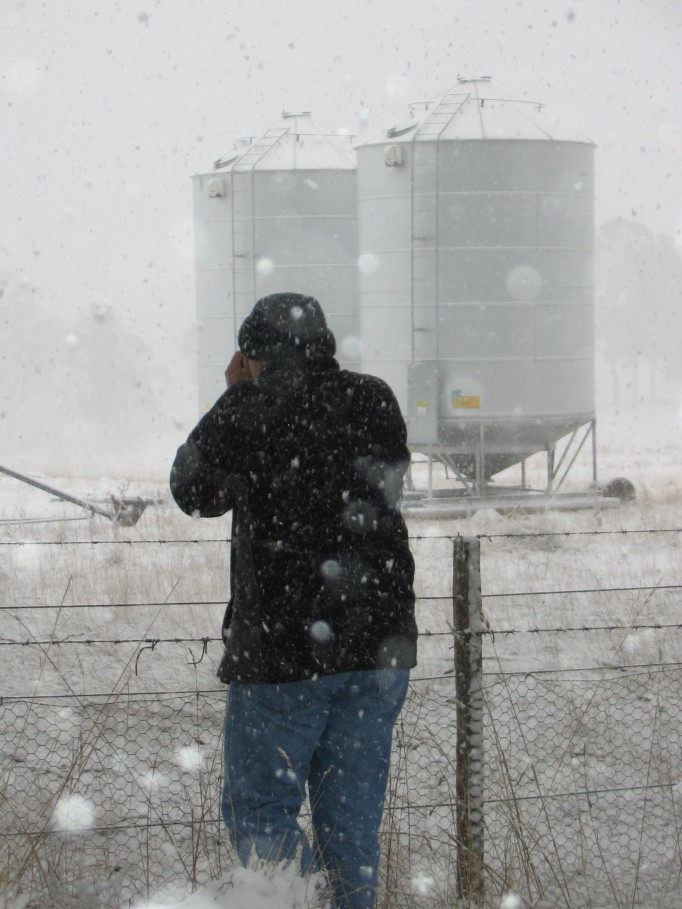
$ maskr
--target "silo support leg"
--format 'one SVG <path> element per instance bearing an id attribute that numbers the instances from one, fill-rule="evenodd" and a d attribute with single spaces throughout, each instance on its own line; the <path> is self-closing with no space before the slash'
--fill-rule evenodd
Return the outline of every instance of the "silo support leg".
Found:
<path id="1" fill-rule="evenodd" d="M 479 440 L 476 463 L 476 491 L 478 496 L 483 496 L 485 488 L 485 428 L 482 424 L 479 429 Z"/>
<path id="2" fill-rule="evenodd" d="M 576 441 L 578 430 L 574 430 L 570 438 L 558 463 L 553 471 L 553 478 L 559 480 L 555 487 L 555 492 L 559 491 L 583 448 L 588 438 L 592 436 L 593 475 L 596 475 L 596 451 L 595 442 L 594 421 L 591 421 L 586 427 L 582 437 L 576 447 Z M 564 467 L 562 476 L 559 479 L 559 474 L 568 455 L 573 449 L 573 454 L 568 464 Z"/>
<path id="3" fill-rule="evenodd" d="M 596 417 L 591 422 L 592 454 L 593 487 L 596 488 L 598 483 L 597 468 L 597 448 Z"/>

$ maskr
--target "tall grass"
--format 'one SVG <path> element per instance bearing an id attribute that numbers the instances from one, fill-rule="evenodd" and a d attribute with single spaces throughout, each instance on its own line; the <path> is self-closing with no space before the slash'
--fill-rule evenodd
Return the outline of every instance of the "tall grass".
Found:
<path id="1" fill-rule="evenodd" d="M 680 882 L 679 749 L 679 676 L 660 665 L 680 661 L 679 634 L 641 630 L 640 625 L 676 620 L 678 598 L 664 587 L 681 576 L 682 550 L 676 537 L 591 536 L 592 531 L 674 526 L 678 512 L 660 507 L 597 514 L 524 516 L 476 515 L 466 524 L 411 524 L 417 568 L 420 629 L 434 633 L 420 642 L 422 656 L 399 727 L 384 828 L 381 909 L 452 909 L 456 904 L 455 704 L 450 643 L 451 543 L 445 536 L 462 530 L 482 534 L 485 611 L 495 636 L 486 637 L 486 909 L 496 909 L 507 891 L 521 892 L 533 906 L 629 907 L 654 899 L 672 908 Z M 171 880 L 187 891 L 224 872 L 233 862 L 218 815 L 223 690 L 213 678 L 220 646 L 211 642 L 202 658 L 201 639 L 218 635 L 226 584 L 227 555 L 225 543 L 149 542 L 227 537 L 227 521 L 194 522 L 164 506 L 149 509 L 137 527 L 123 531 L 95 519 L 76 524 L 13 527 L 11 547 L 0 547 L 0 575 L 6 592 L 0 639 L 23 642 L 2 651 L 7 669 L 2 709 L 7 731 L 0 770 L 1 855 L 0 886 L 6 906 L 112 907 L 145 898 Z M 71 795 L 95 805 L 94 822 L 81 832 L 57 830 L 54 807 Z M 645 591 L 609 595 L 584 593 L 556 598 L 545 591 L 648 585 Z M 537 633 L 533 629 L 598 624 L 617 628 L 603 633 Z M 69 642 L 97 638 L 108 643 L 86 645 Z M 652 855 L 652 837 L 658 837 L 659 860 Z M 611 796 L 625 779 L 625 794 Z"/>

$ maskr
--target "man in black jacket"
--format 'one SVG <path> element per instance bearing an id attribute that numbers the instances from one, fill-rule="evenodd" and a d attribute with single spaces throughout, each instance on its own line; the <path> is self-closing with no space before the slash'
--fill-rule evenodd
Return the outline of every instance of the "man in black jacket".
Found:
<path id="1" fill-rule="evenodd" d="M 413 579 L 414 567 L 398 502 L 409 461 L 404 421 L 390 388 L 379 378 L 340 370 L 335 357 L 335 339 L 315 298 L 284 292 L 261 299 L 239 329 L 239 349 L 227 369 L 228 389 L 180 447 L 171 472 L 171 490 L 178 505 L 188 514 L 211 517 L 233 510 L 231 557 L 231 595 L 223 626 L 225 649 L 219 675 L 229 686 L 226 718 L 223 816 L 240 859 L 288 860 L 300 851 L 303 869 L 325 868 L 338 909 L 367 909 L 375 905 L 380 826 L 389 767 L 392 731 L 406 694 L 409 672 L 416 662 Z M 314 843 L 311 848 L 297 822 L 307 783 L 312 812 Z"/>

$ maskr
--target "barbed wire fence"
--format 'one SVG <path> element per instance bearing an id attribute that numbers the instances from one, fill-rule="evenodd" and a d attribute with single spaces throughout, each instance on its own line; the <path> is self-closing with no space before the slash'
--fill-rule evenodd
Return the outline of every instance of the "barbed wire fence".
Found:
<path id="1" fill-rule="evenodd" d="M 419 597 L 420 659 L 397 731 L 384 837 L 386 906 L 498 906 L 502 892 L 522 892 L 531 906 L 679 906 L 682 860 L 682 735 L 680 724 L 682 677 L 677 583 L 584 585 L 489 592 L 487 567 L 500 544 L 554 547 L 569 539 L 580 547 L 583 531 L 554 534 L 496 534 L 465 541 L 454 535 L 412 535 L 416 557 L 440 543 L 459 552 L 460 568 L 452 559 L 443 574 L 451 583 Z M 221 609 L 222 601 L 49 602 L 11 602 L 8 590 L 0 604 L 0 657 L 10 672 L 0 696 L 2 767 L 0 778 L 0 883 L 9 891 L 31 893 L 27 906 L 134 906 L 170 886 L 195 888 L 234 864 L 219 817 L 224 688 L 211 680 L 221 644 L 218 637 L 115 632 L 113 621 L 97 634 L 79 625 L 63 634 L 56 618 L 112 608 L 136 614 L 167 608 Z M 60 559 L 77 547 L 158 550 L 173 544 L 201 548 L 225 540 L 0 540 L 0 548 L 55 547 Z M 679 547 L 682 528 L 588 532 L 591 545 L 638 533 L 637 542 L 668 537 Z M 623 621 L 594 603 L 627 596 L 639 605 Z M 517 605 L 548 603 L 546 614 L 556 620 L 538 622 Z M 36 634 L 23 615 L 56 616 Z M 577 601 L 593 605 L 582 611 L 566 608 Z M 642 609 L 654 599 L 663 608 Z"/>

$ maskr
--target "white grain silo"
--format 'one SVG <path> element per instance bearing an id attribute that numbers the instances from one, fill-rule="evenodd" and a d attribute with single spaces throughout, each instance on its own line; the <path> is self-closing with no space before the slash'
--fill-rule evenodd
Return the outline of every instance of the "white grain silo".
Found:
<path id="1" fill-rule="evenodd" d="M 213 172 L 193 177 L 196 298 L 198 324 L 199 404 L 201 413 L 211 406 L 224 389 L 223 371 L 236 346 L 237 329 L 258 298 L 279 291 L 303 292 L 320 298 L 338 342 L 340 359 L 349 367 L 357 364 L 357 240 L 355 176 L 355 157 L 351 138 L 317 128 L 308 113 L 284 114 L 281 125 L 266 132 L 261 138 L 242 140 L 241 147 L 215 163 Z"/>
<path id="2" fill-rule="evenodd" d="M 594 461 L 593 144 L 581 141 L 558 141 L 542 124 L 540 105 L 498 98 L 485 80 L 464 80 L 437 104 L 413 105 L 409 118 L 357 147 L 360 332 L 363 346 L 362 368 L 385 378 L 395 389 L 407 418 L 411 448 L 450 468 L 467 487 L 482 492 L 491 476 L 535 453 L 547 452 L 549 490 L 557 477 L 556 442 L 573 433 L 579 449 L 591 434 Z"/>

